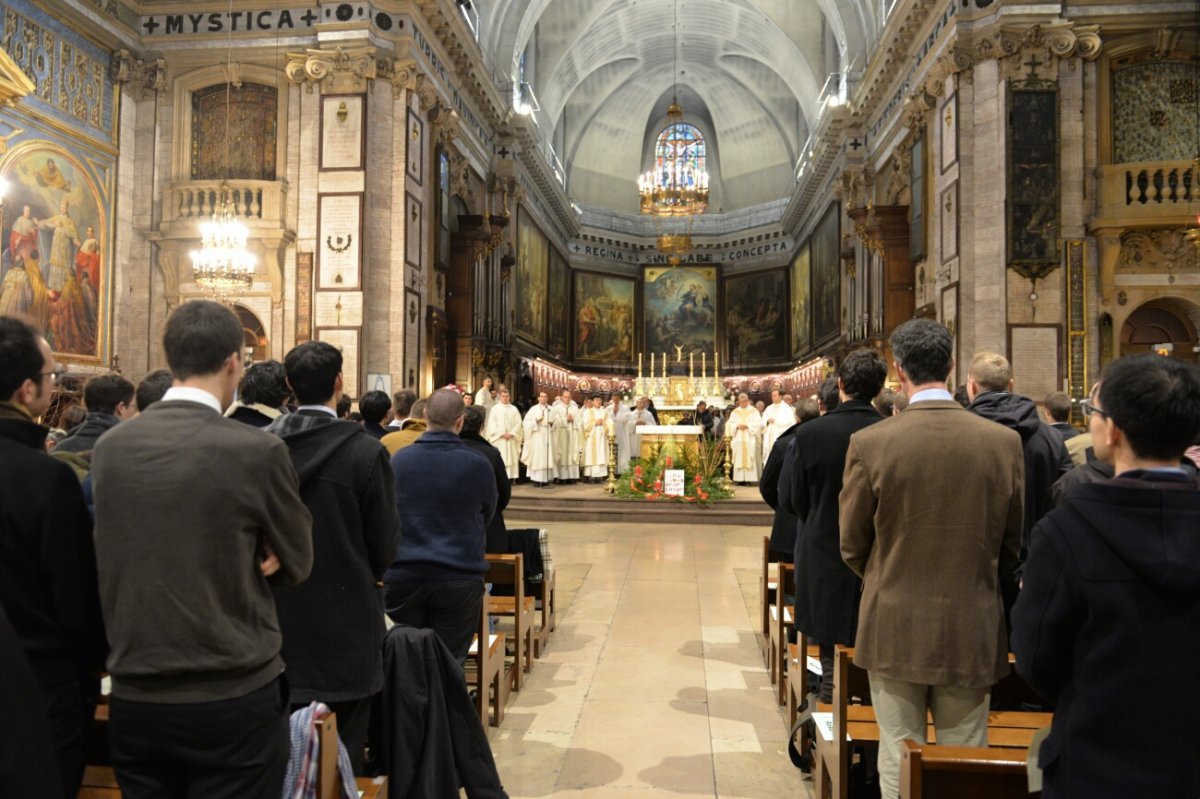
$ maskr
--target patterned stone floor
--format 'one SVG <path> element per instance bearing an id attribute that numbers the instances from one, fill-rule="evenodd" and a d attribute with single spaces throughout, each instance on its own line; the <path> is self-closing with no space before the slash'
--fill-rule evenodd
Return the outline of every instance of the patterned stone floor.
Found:
<path id="1" fill-rule="evenodd" d="M 557 570 L 560 613 L 558 629 L 520 694 L 513 694 L 503 726 L 489 731 L 502 779 L 512 798 L 575 795 L 590 797 L 752 797 L 756 799 L 811 798 L 810 781 L 787 760 L 785 713 L 775 703 L 754 628 L 762 536 L 769 531 L 764 527 L 542 523 L 550 532 L 552 553 Z M 536 526 L 507 518 L 509 527 Z"/>

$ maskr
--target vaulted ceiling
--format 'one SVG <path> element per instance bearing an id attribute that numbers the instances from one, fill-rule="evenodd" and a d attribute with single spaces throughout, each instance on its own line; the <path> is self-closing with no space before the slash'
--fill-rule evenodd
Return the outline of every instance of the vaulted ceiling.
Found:
<path id="1" fill-rule="evenodd" d="M 666 108 L 676 90 L 687 121 L 697 125 L 709 140 L 714 211 L 740 209 L 787 195 L 797 158 L 816 120 L 821 92 L 829 74 L 849 67 L 861 69 L 879 26 L 875 9 L 882 0 L 473 0 L 480 14 L 481 45 L 499 71 L 519 81 L 521 57 L 525 57 L 525 74 L 541 106 L 535 117 L 566 168 L 569 195 L 585 204 L 625 211 L 636 211 L 635 177 L 647 168 L 653 138 L 665 123 Z"/>

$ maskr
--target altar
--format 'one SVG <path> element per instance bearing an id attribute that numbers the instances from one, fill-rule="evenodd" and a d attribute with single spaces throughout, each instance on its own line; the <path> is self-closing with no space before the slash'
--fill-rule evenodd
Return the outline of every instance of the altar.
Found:
<path id="1" fill-rule="evenodd" d="M 663 353 L 656 366 L 655 352 L 650 354 L 650 376 L 643 375 L 643 357 L 639 353 L 637 377 L 634 388 L 635 396 L 648 396 L 653 402 L 660 424 L 676 425 L 692 415 L 698 402 L 704 401 L 711 409 L 720 410 L 724 408 L 725 401 L 718 373 L 718 356 L 714 350 L 711 373 L 708 367 L 706 352 L 700 352 L 700 374 L 698 378 L 695 372 L 696 361 L 694 352 L 688 352 L 685 375 L 682 347 L 676 347 L 674 364 L 669 364 L 667 353 Z"/>
<path id="2" fill-rule="evenodd" d="M 703 427 L 698 425 L 662 424 L 658 425 L 640 425 L 635 428 L 635 433 L 638 437 L 638 452 L 640 458 L 647 459 L 655 449 L 664 450 L 669 454 L 673 451 L 694 454 L 703 434 Z"/>

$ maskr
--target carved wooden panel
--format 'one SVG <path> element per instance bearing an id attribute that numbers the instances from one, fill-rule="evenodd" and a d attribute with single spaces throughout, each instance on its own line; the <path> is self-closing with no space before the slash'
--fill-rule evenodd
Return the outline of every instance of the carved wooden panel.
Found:
<path id="1" fill-rule="evenodd" d="M 261 180 L 276 180 L 277 92 L 275 87 L 246 82 L 240 88 L 228 87 L 223 83 L 207 87 L 192 93 L 192 147 L 190 172 L 192 180 L 218 180 L 226 178 Z M 226 148 L 227 113 L 229 136 Z"/>

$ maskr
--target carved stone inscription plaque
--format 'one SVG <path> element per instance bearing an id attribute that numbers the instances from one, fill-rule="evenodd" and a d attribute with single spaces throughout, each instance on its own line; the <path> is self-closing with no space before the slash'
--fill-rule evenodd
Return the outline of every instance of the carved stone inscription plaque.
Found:
<path id="1" fill-rule="evenodd" d="M 320 199 L 318 211 L 319 224 L 318 247 L 319 256 L 318 275 L 318 289 L 360 289 L 361 219 L 362 196 L 357 194 L 344 195 L 323 195 Z"/>

